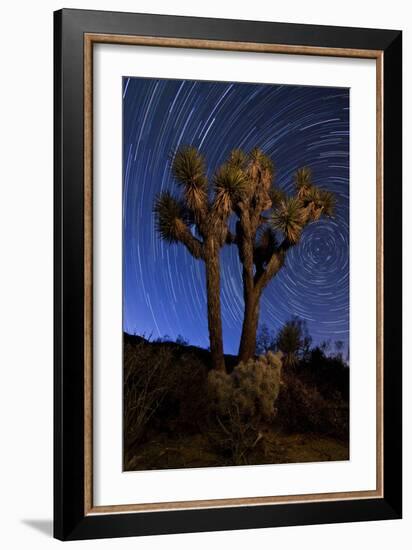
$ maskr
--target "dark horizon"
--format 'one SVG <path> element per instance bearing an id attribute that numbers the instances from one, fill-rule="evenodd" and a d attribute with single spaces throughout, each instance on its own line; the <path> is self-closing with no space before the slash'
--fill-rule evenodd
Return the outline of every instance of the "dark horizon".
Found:
<path id="1" fill-rule="evenodd" d="M 182 347 L 194 348 L 210 352 L 210 347 L 206 347 L 198 346 L 185 340 L 182 335 L 178 335 L 176 339 L 169 338 L 169 334 L 159 338 L 154 338 L 150 335 L 148 336 L 144 334 L 132 333 L 123 330 L 123 336 L 130 338 L 140 338 L 150 344 L 174 344 L 184 346 Z M 341 350 L 337 350 L 334 345 L 334 342 L 329 342 L 330 346 L 324 350 L 324 355 L 327 357 L 336 357 L 340 352 L 343 366 L 349 367 L 349 348 L 345 348 Z M 224 352 L 225 357 L 229 357 L 234 358 L 238 357 L 238 353 L 232 353 Z M 312 343 L 310 347 L 312 349 L 321 347 L 322 342 Z"/>
<path id="2" fill-rule="evenodd" d="M 129 78 L 123 78 L 124 136 L 123 143 L 124 199 L 124 263 L 123 330 L 130 334 L 152 334 L 154 339 L 168 335 L 173 341 L 180 335 L 192 345 L 206 349 L 209 345 L 203 263 L 191 257 L 181 245 L 168 245 L 156 234 L 152 209 L 155 196 L 161 191 L 168 190 L 178 194 L 170 172 L 170 154 L 183 144 L 193 144 L 205 156 L 209 175 L 223 162 L 231 149 L 239 147 L 247 151 L 258 146 L 273 159 L 276 169 L 275 184 L 290 193 L 293 189 L 293 173 L 298 167 L 311 166 L 316 184 L 335 193 L 338 200 L 335 219 L 323 219 L 307 227 L 299 244 L 290 251 L 284 267 L 268 286 L 262 298 L 260 323 L 275 332 L 294 315 L 306 320 L 314 345 L 327 340 L 344 342 L 344 357 L 349 345 L 349 90 L 340 88 Z M 237 355 L 243 312 L 241 268 L 235 247 L 224 247 L 221 253 L 222 315 L 225 353 Z"/>

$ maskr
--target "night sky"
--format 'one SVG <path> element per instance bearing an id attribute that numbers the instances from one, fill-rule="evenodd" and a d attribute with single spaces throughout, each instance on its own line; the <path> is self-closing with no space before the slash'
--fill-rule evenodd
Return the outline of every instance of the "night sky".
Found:
<path id="1" fill-rule="evenodd" d="M 311 166 L 314 183 L 337 194 L 337 206 L 334 219 L 323 219 L 306 227 L 300 243 L 289 251 L 284 267 L 269 284 L 262 297 L 260 323 L 275 331 L 295 314 L 306 321 L 314 342 L 342 340 L 348 347 L 349 335 L 349 89 L 343 88 L 128 78 L 123 79 L 123 169 L 124 173 L 123 222 L 124 331 L 154 339 L 166 336 L 173 340 L 180 335 L 192 344 L 207 348 L 209 344 L 207 326 L 204 263 L 193 258 L 183 245 L 163 242 L 155 230 L 152 202 L 160 191 L 169 190 L 179 195 L 171 174 L 169 155 L 181 145 L 192 144 L 205 156 L 210 177 L 233 148 L 251 149 L 259 146 L 275 163 L 277 185 L 291 194 L 294 190 L 293 175 L 296 168 Z M 243 314 L 241 269 L 236 246 L 225 246 L 221 253 L 222 316 L 225 353 L 237 353 Z"/>

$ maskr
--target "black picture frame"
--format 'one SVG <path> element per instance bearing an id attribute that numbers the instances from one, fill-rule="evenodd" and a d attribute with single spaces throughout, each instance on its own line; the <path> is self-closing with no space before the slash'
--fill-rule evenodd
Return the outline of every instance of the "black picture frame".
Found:
<path id="1" fill-rule="evenodd" d="M 64 9 L 54 13 L 54 142 L 54 380 L 54 537 L 67 540 L 208 531 L 390 519 L 400 518 L 402 513 L 402 330 L 402 200 L 401 193 L 402 169 L 402 31 L 215 19 Z M 381 51 L 383 56 L 383 244 L 384 250 L 383 283 L 383 336 L 384 340 L 383 363 L 383 494 L 382 498 L 346 499 L 323 502 L 303 502 L 181 510 L 98 514 L 86 514 L 84 503 L 85 485 L 84 398 L 84 130 L 84 33 L 93 33 L 211 40 L 328 48 L 344 48 Z"/>

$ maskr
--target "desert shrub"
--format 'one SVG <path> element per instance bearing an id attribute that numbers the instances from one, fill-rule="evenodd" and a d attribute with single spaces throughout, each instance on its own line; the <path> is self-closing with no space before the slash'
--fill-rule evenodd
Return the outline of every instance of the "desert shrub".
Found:
<path id="1" fill-rule="evenodd" d="M 205 425 L 209 413 L 207 393 L 207 368 L 196 355 L 185 348 L 182 354 L 182 347 L 173 343 L 151 342 L 141 339 L 127 339 L 124 346 L 124 438 L 125 460 L 134 453 L 138 443 L 150 436 L 150 431 L 172 432 L 176 431 L 197 432 Z"/>
<path id="2" fill-rule="evenodd" d="M 287 321 L 279 331 L 275 340 L 274 348 L 283 352 L 283 364 L 286 369 L 296 368 L 301 360 L 309 353 L 309 350 L 312 340 L 308 332 L 306 321 L 303 320 L 297 317 L 293 317 L 291 320 Z"/>
<path id="3" fill-rule="evenodd" d="M 124 447 L 127 454 L 141 438 L 148 423 L 161 406 L 173 383 L 170 366 L 172 359 L 172 350 L 165 348 L 160 348 L 158 353 L 153 354 L 151 347 L 142 341 L 135 344 L 125 343 L 124 352 L 124 377 L 123 381 L 124 393 Z"/>
<path id="4" fill-rule="evenodd" d="M 340 356 L 328 356 L 321 347 L 314 347 L 299 366 L 299 375 L 301 379 L 309 384 L 315 385 L 322 395 L 327 398 L 332 394 L 339 393 L 342 399 L 349 401 L 349 384 L 350 370 Z"/>
<path id="5" fill-rule="evenodd" d="M 189 344 L 189 343 L 183 336 L 179 334 L 176 338 L 175 342 L 177 345 L 184 346 L 188 346 Z"/>
<path id="6" fill-rule="evenodd" d="M 229 458 L 235 464 L 247 463 L 247 455 L 259 438 L 259 425 L 263 422 L 271 422 L 276 416 L 275 403 L 279 395 L 281 376 L 281 363 L 280 354 L 269 352 L 267 354 L 240 364 L 229 374 L 218 371 L 211 371 L 208 376 L 208 389 L 211 413 L 216 421 L 215 430 L 210 432 L 213 441 Z"/>
<path id="7" fill-rule="evenodd" d="M 244 419 L 237 404 L 235 403 L 227 409 L 224 416 L 216 415 L 208 431 L 208 439 L 211 447 L 218 455 L 222 457 L 221 464 L 223 466 L 225 459 L 227 465 L 237 465 L 248 464 L 248 456 L 259 439 L 259 434 L 257 425 Z"/>
<path id="8" fill-rule="evenodd" d="M 219 371 L 210 371 L 208 379 L 209 392 L 212 406 L 220 416 L 224 416 L 232 405 L 236 404 L 242 417 L 246 419 L 261 419 L 269 421 L 275 417 L 275 402 L 279 394 L 281 374 L 281 360 L 279 354 L 268 352 L 267 354 L 240 364 L 229 374 Z"/>
<path id="9" fill-rule="evenodd" d="M 338 392 L 332 393 L 327 398 L 313 385 L 306 383 L 296 376 L 285 376 L 278 400 L 278 420 L 280 425 L 289 431 L 298 433 L 309 432 L 314 432 L 347 439 L 349 427 L 349 411 L 348 404 Z"/>

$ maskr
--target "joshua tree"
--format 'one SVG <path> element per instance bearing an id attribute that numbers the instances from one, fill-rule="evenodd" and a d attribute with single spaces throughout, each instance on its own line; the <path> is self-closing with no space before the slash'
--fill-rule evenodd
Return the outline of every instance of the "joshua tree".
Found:
<path id="1" fill-rule="evenodd" d="M 203 260 L 205 264 L 209 336 L 212 361 L 216 369 L 224 369 L 224 364 L 220 293 L 220 249 L 225 243 L 237 245 L 240 260 L 242 264 L 243 291 L 245 308 L 239 352 L 239 361 L 246 361 L 255 354 L 260 301 L 263 292 L 269 282 L 280 270 L 284 264 L 288 250 L 299 242 L 304 227 L 322 216 L 332 216 L 336 198 L 333 194 L 314 185 L 309 168 L 300 168 L 295 174 L 296 193 L 290 197 L 273 185 L 274 167 L 271 159 L 258 148 L 246 154 L 240 150 L 233 150 L 228 159 L 216 172 L 211 183 L 207 180 L 204 159 L 194 147 L 187 146 L 178 150 L 172 162 L 172 168 L 175 179 L 182 190 L 182 199 L 177 199 L 167 191 L 157 197 L 154 207 L 157 229 L 163 239 L 170 243 L 182 243 L 194 258 Z M 237 215 L 236 231 L 233 235 L 228 228 L 228 220 L 233 211 Z"/>
<path id="2" fill-rule="evenodd" d="M 254 149 L 248 155 L 239 150 L 232 151 L 226 165 L 232 181 L 242 181 L 241 187 L 236 189 L 230 188 L 232 207 L 238 218 L 235 235 L 228 234 L 227 241 L 235 243 L 238 247 L 240 260 L 243 267 L 243 289 L 245 308 L 239 352 L 239 361 L 245 361 L 254 355 L 256 347 L 256 335 L 259 317 L 259 309 L 261 296 L 268 283 L 280 270 L 284 264 L 288 250 L 299 242 L 304 227 L 311 222 L 317 221 L 322 215 L 331 216 L 335 205 L 335 198 L 333 194 L 314 185 L 309 168 L 300 168 L 295 174 L 296 193 L 292 196 L 288 196 L 281 190 L 273 185 L 274 167 L 270 158 L 258 149 Z"/>
<path id="3" fill-rule="evenodd" d="M 283 363 L 286 368 L 296 367 L 299 361 L 299 357 L 306 351 L 308 337 L 305 322 L 297 318 L 292 318 L 291 320 L 287 321 L 279 331 L 276 340 L 276 345 L 277 349 L 283 352 Z"/>
<path id="4" fill-rule="evenodd" d="M 167 191 L 157 197 L 154 207 L 157 231 L 166 242 L 183 244 L 192 256 L 205 262 L 208 323 L 211 355 L 214 367 L 219 370 L 225 370 L 224 362 L 220 296 L 220 250 L 228 238 L 228 219 L 233 209 L 233 201 L 245 184 L 245 174 L 241 169 L 237 170 L 225 163 L 217 170 L 211 182 L 207 179 L 204 159 L 195 147 L 185 146 L 177 151 L 172 162 L 172 169 L 175 180 L 182 191 L 182 198 L 177 198 Z"/>

